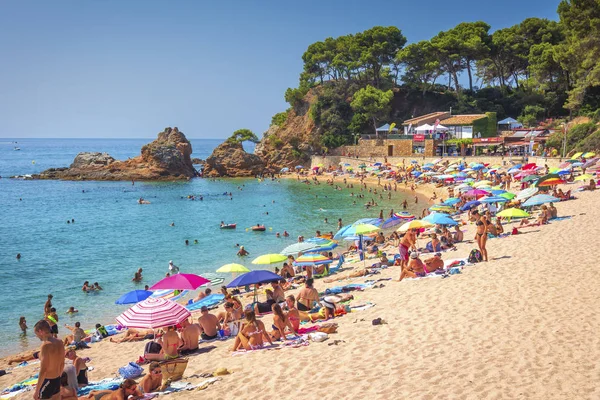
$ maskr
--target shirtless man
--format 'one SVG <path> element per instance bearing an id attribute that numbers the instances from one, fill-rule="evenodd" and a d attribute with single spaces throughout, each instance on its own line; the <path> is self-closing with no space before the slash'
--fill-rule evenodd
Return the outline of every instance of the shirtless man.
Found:
<path id="1" fill-rule="evenodd" d="M 209 288 L 208 288 L 203 292 L 199 292 L 198 295 L 194 300 L 194 302 L 198 301 L 208 296 L 212 293 L 212 290 Z"/>
<path id="2" fill-rule="evenodd" d="M 180 354 L 184 355 L 192 353 L 198 349 L 198 344 L 201 331 L 199 324 L 190 324 L 187 319 L 181 322 L 183 329 L 181 332 L 181 339 L 183 343 L 179 349 Z"/>
<path id="3" fill-rule="evenodd" d="M 455 231 L 453 234 L 453 240 L 455 243 L 462 242 L 464 238 L 464 234 L 463 233 L 460 229 L 459 225 L 456 225 L 455 227 Z"/>
<path id="4" fill-rule="evenodd" d="M 54 337 L 47 321 L 41 320 L 34 325 L 34 333 L 42 342 L 39 354 L 40 366 L 37 385 L 33 396 L 35 400 L 44 399 L 60 399 L 60 389 L 61 387 L 60 380 L 64 367 L 65 350 L 62 342 Z"/>
<path id="5" fill-rule="evenodd" d="M 444 266 L 444 262 L 441 258 L 441 252 L 440 254 L 439 252 L 434 254 L 434 256 L 430 258 L 423 261 L 425 264 L 428 272 L 432 272 L 438 270 L 442 270 Z"/>
<path id="6" fill-rule="evenodd" d="M 139 268 L 137 272 L 134 274 L 134 278 L 131 280 L 134 282 L 138 282 L 142 281 L 142 268 Z"/>
<path id="7" fill-rule="evenodd" d="M 204 340 L 210 340 L 218 338 L 218 332 L 221 328 L 218 318 L 214 315 L 209 313 L 208 308 L 204 305 L 201 309 L 201 313 L 202 315 L 198 318 L 198 322 L 201 329 L 201 338 Z"/>
<path id="8" fill-rule="evenodd" d="M 73 335 L 69 335 L 64 338 L 63 342 L 65 346 L 72 344 L 70 343 L 76 344 L 82 342 L 87 336 L 87 335 L 84 330 L 80 328 L 80 322 L 76 322 L 74 327 L 68 326 L 70 325 L 65 324 L 65 327 L 71 331 Z"/>
<path id="9" fill-rule="evenodd" d="M 283 278 L 286 279 L 292 278 L 295 277 L 295 272 L 293 268 L 288 263 L 284 263 L 280 273 Z"/>
<path id="10" fill-rule="evenodd" d="M 407 265 L 407 266 L 401 273 L 399 280 L 400 281 L 406 277 L 414 278 L 417 277 L 421 277 L 425 276 L 424 263 L 420 260 L 417 252 L 412 252 L 410 256 L 410 260 Z"/>
<path id="11" fill-rule="evenodd" d="M 399 253 L 401 261 L 401 267 L 402 271 L 405 268 L 408 261 L 410 249 L 415 247 L 416 237 L 414 230 L 409 229 L 400 240 L 399 249 Z"/>

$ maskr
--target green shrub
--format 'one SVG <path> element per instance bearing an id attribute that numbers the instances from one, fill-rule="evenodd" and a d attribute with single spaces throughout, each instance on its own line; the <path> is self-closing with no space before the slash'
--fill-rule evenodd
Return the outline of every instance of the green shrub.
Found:
<path id="1" fill-rule="evenodd" d="M 583 152 L 596 151 L 600 150 L 600 129 L 599 129 L 589 135 L 578 143 L 575 150 Z"/>
<path id="2" fill-rule="evenodd" d="M 278 125 L 276 126 L 282 127 L 284 126 L 287 120 L 288 113 L 286 110 L 285 112 L 281 112 L 276 114 L 272 117 L 271 123 L 271 127 L 273 125 Z"/>

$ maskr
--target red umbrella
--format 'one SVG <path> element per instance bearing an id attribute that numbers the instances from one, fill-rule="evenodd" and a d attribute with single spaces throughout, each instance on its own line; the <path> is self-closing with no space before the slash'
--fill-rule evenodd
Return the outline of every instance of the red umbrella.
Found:
<path id="1" fill-rule="evenodd" d="M 471 189 L 465 193 L 466 196 L 473 197 L 478 197 L 491 194 L 490 193 L 490 192 L 480 189 Z"/>
<path id="2" fill-rule="evenodd" d="M 153 285 L 149 290 L 173 289 L 174 290 L 194 290 L 201 286 L 210 282 L 211 281 L 198 275 L 193 274 L 189 274 L 179 273 L 165 278 Z"/>
<path id="3" fill-rule="evenodd" d="M 527 170 L 534 169 L 538 166 L 534 163 L 531 163 L 527 164 L 521 168 L 523 170 Z"/>
<path id="4" fill-rule="evenodd" d="M 190 312 L 186 308 L 179 304 L 163 298 L 148 298 L 132 307 L 116 318 L 117 322 L 123 326 L 130 328 L 155 329 L 168 326 L 176 325 L 191 316 Z"/>

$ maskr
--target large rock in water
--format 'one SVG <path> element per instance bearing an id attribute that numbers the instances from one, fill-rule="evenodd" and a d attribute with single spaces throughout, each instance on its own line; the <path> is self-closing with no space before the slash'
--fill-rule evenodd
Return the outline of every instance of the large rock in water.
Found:
<path id="1" fill-rule="evenodd" d="M 118 161 L 106 153 L 90 152 L 78 154 L 69 168 L 51 168 L 33 177 L 40 179 L 91 180 L 173 180 L 188 179 L 198 174 L 191 162 L 192 146 L 183 133 L 176 128 L 168 128 L 159 133 L 156 140 L 142 147 L 140 156 L 128 160 Z"/>
<path id="2" fill-rule="evenodd" d="M 223 142 L 225 143 L 220 144 L 206 160 L 204 166 L 204 176 L 211 177 L 246 177 L 259 175 L 263 173 L 265 168 L 265 164 L 259 156 L 248 153 L 244 150 L 242 144 L 228 141 Z"/>

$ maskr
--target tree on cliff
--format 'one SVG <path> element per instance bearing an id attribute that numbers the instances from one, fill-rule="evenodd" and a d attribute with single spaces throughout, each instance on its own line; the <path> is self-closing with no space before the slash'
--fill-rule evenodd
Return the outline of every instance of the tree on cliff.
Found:
<path id="1" fill-rule="evenodd" d="M 226 140 L 230 143 L 241 143 L 245 141 L 249 141 L 254 143 L 258 143 L 259 141 L 258 137 L 250 130 L 245 128 L 241 129 L 238 129 Z"/>
<path id="2" fill-rule="evenodd" d="M 372 86 L 368 85 L 367 87 L 359 90 L 354 94 L 351 106 L 355 113 L 355 114 L 361 114 L 364 118 L 372 121 L 375 132 L 376 133 L 378 119 L 389 115 L 390 107 L 390 103 L 393 97 L 393 93 L 391 90 L 385 91 L 380 90 Z"/>

